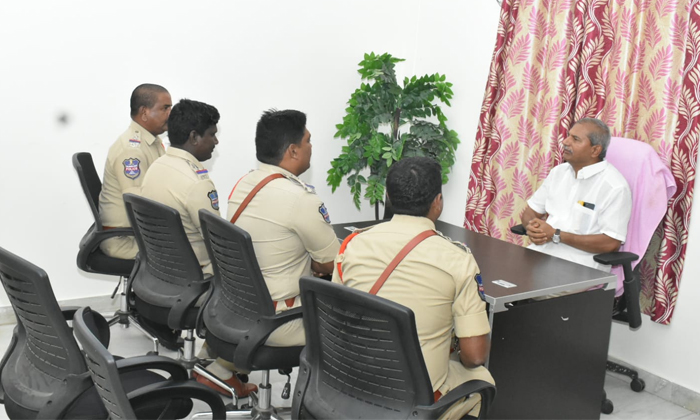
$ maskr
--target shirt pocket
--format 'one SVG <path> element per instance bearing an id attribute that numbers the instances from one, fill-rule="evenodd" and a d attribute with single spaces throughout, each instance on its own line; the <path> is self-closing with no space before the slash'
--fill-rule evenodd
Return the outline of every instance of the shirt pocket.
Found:
<path id="1" fill-rule="evenodd" d="M 589 234 L 592 228 L 595 219 L 597 214 L 595 210 L 587 208 L 577 203 L 573 207 L 571 215 L 572 215 L 572 222 L 571 226 L 572 230 L 572 233 L 584 235 Z"/>

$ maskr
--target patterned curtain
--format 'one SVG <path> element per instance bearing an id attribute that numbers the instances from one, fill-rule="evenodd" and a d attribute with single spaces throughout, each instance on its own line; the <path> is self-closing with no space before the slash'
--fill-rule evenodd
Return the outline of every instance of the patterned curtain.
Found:
<path id="1" fill-rule="evenodd" d="M 700 9 L 699 0 L 503 0 L 497 40 L 482 108 L 471 169 L 464 227 L 524 246 L 527 238 L 510 234 L 508 227 L 518 223 L 527 201 L 553 167 L 561 163 L 561 144 L 572 124 L 582 117 L 598 117 L 610 125 L 613 136 L 632 138 L 650 144 L 672 170 L 678 187 L 647 255 L 641 263 L 643 310 L 656 322 L 669 324 L 675 306 L 685 255 L 693 194 L 700 122 Z"/>

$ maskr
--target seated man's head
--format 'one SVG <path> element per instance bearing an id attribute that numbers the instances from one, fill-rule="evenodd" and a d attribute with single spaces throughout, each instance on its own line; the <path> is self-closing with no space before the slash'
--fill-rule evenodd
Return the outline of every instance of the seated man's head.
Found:
<path id="1" fill-rule="evenodd" d="M 272 109 L 264 112 L 257 124 L 255 141 L 256 147 L 256 157 L 260 162 L 281 167 L 298 176 L 307 170 L 310 166 L 310 160 L 312 152 L 312 147 L 310 141 L 311 136 L 306 127 L 306 115 L 300 111 L 292 110 L 284 110 L 280 111 Z"/>
<path id="2" fill-rule="evenodd" d="M 427 217 L 434 221 L 438 218 L 442 211 L 443 203 L 441 190 L 442 186 L 441 166 L 434 159 L 426 157 L 412 157 L 403 159 L 393 164 L 388 173 L 386 183 L 387 192 L 392 209 L 395 214 Z"/>
<path id="3" fill-rule="evenodd" d="M 201 162 L 211 158 L 215 146 L 219 143 L 216 136 L 218 123 L 220 116 L 218 110 L 214 107 L 205 103 L 186 99 L 182 99 L 173 107 L 168 120 L 168 135 L 171 146 L 186 150 Z"/>
<path id="4" fill-rule="evenodd" d="M 168 91 L 162 86 L 153 84 L 141 84 L 134 89 L 130 99 L 131 119 L 140 125 L 155 136 L 163 133 L 169 129 L 167 123 L 172 105 L 171 97 Z"/>
<path id="5" fill-rule="evenodd" d="M 611 138 L 610 131 L 606 124 L 599 119 L 589 118 L 585 118 L 578 121 L 570 130 L 569 135 L 563 142 L 563 158 L 577 170 L 589 165 L 602 161 L 605 157 Z"/>

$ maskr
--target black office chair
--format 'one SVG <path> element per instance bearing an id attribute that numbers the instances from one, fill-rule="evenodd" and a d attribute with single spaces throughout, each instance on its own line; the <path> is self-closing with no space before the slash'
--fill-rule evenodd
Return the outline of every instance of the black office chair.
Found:
<path id="1" fill-rule="evenodd" d="M 127 328 L 134 319 L 134 314 L 129 307 L 128 296 L 128 279 L 134 268 L 135 261 L 107 256 L 100 248 L 100 243 L 107 239 L 119 236 L 132 236 L 134 231 L 130 228 L 119 228 L 104 230 L 99 213 L 99 198 L 102 188 L 102 183 L 96 171 L 91 154 L 86 152 L 74 153 L 72 159 L 73 165 L 77 173 L 85 196 L 87 200 L 94 218 L 94 222 L 80 241 L 77 263 L 78 268 L 85 272 L 119 276 L 120 280 L 112 296 L 113 298 L 121 286 L 120 301 L 120 308 L 109 322 L 110 326 L 118 323 Z"/>
<path id="2" fill-rule="evenodd" d="M 200 320 L 206 330 L 206 341 L 218 356 L 234 364 L 242 370 L 263 370 L 262 381 L 259 385 L 259 397 L 251 411 L 242 414 L 263 418 L 278 418 L 275 408 L 271 406 L 271 388 L 269 382 L 269 370 L 276 369 L 287 375 L 299 364 L 299 355 L 303 347 L 273 347 L 264 345 L 268 336 L 282 324 L 302 317 L 301 308 L 296 308 L 276 314 L 273 303 L 258 264 L 250 235 L 242 229 L 207 211 L 200 210 L 199 215 L 207 249 L 213 264 L 214 276 L 211 295 L 202 309 Z M 233 407 L 238 409 L 238 399 L 234 390 L 225 383 L 198 365 L 195 371 L 224 389 L 229 389 L 233 397 Z M 290 387 L 288 382 L 283 393 L 284 398 Z"/>
<path id="3" fill-rule="evenodd" d="M 309 277 L 303 277 L 300 282 L 307 345 L 301 356 L 300 369 L 294 393 L 292 415 L 293 419 L 306 418 L 318 419 L 337 418 L 431 419 L 439 418 L 458 400 L 478 392 L 482 397 L 479 419 L 486 414 L 495 396 L 496 390 L 494 385 L 478 380 L 470 381 L 455 388 L 436 402 L 418 339 L 413 311 L 392 301 L 344 286 Z"/>
<path id="4" fill-rule="evenodd" d="M 190 370 L 197 360 L 194 354 L 194 330 L 199 309 L 196 304 L 200 297 L 209 290 L 210 278 L 204 279 L 201 267 L 184 230 L 179 212 L 168 206 L 149 199 L 132 194 L 124 194 L 127 213 L 134 231 L 139 250 L 139 263 L 133 275 L 132 284 L 135 306 L 139 316 L 156 325 L 173 330 L 186 330 L 186 335 L 180 361 Z M 158 353 L 158 341 L 155 341 L 155 353 Z"/>
<path id="5" fill-rule="evenodd" d="M 190 380 L 186 369 L 176 361 L 162 356 L 143 356 L 117 360 L 108 352 L 103 342 L 93 333 L 100 330 L 101 323 L 105 322 L 103 318 L 86 307 L 78 310 L 74 316 L 73 323 L 76 338 L 83 348 L 88 368 L 104 405 L 109 412 L 109 418 L 120 419 L 154 418 L 152 417 L 142 417 L 144 408 L 158 404 L 166 408 L 157 418 L 184 418 L 191 412 L 193 399 L 201 400 L 209 406 L 213 414 L 213 419 L 225 419 L 225 407 L 220 397 L 208 388 Z M 170 375 L 169 379 L 150 384 L 127 393 L 120 373 L 143 371 L 147 369 L 165 371 Z"/>
<path id="6" fill-rule="evenodd" d="M 11 419 L 83 419 L 106 418 L 107 413 L 94 386 L 81 352 L 66 321 L 72 319 L 76 308 L 61 310 L 56 300 L 47 275 L 42 269 L 0 247 L 0 279 L 12 305 L 17 319 L 17 324 L 9 347 L 0 365 L 0 387 L 6 412 Z M 147 371 L 121 374 L 126 393 L 139 387 L 164 380 L 161 376 Z M 162 406 L 150 407 L 143 414 L 152 419 L 164 410 Z M 106 326 L 107 322 L 103 318 L 101 324 L 105 327 L 98 330 L 105 343 L 109 342 L 109 330 Z"/>

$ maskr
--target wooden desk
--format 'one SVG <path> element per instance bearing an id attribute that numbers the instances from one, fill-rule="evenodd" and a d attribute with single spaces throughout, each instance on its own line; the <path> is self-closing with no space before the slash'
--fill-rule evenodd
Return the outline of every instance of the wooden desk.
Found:
<path id="1" fill-rule="evenodd" d="M 536 301 L 530 299 L 567 291 L 582 290 L 616 281 L 614 275 L 534 251 L 439 221 L 435 227 L 446 235 L 469 246 L 481 270 L 492 330 L 491 337 L 492 344 L 488 367 L 496 381 L 498 394 L 488 418 L 517 419 L 599 419 L 611 325 L 611 311 L 614 291 L 598 289 L 552 299 Z M 373 221 L 333 225 L 337 236 L 342 239 L 351 233 L 348 227 L 362 228 L 378 223 Z M 493 281 L 506 281 L 515 287 L 503 287 Z"/>

